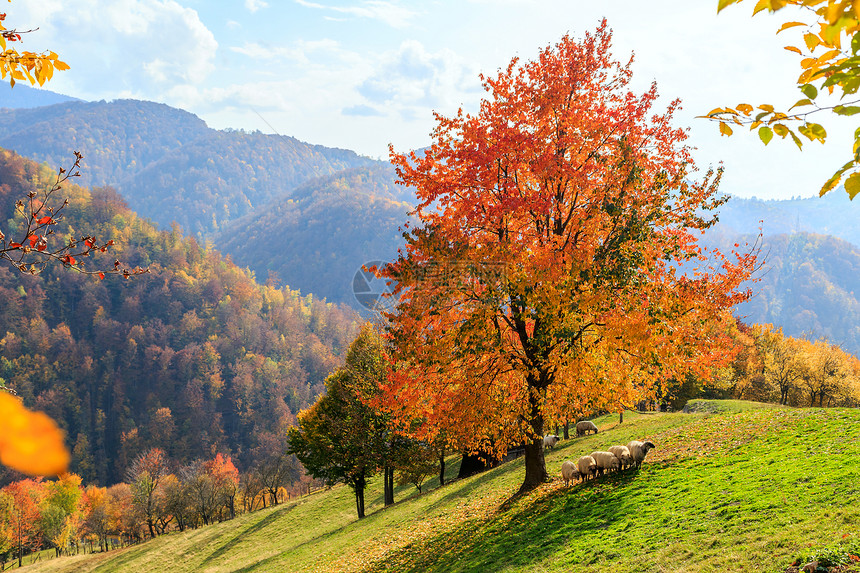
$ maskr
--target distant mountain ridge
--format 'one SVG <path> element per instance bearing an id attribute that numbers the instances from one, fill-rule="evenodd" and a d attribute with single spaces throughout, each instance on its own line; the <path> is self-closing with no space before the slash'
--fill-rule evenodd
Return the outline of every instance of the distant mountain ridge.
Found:
<path id="1" fill-rule="evenodd" d="M 44 89 L 31 87 L 19 82 L 14 87 L 5 82 L 0 85 L 0 108 L 32 108 L 48 106 L 69 101 L 82 101 L 82 100 Z"/>
<path id="2" fill-rule="evenodd" d="M 765 200 L 733 196 L 719 210 L 719 227 L 724 227 L 729 232 L 757 234 L 760 227 L 765 236 L 803 232 L 831 235 L 860 246 L 860 201 L 851 201 L 842 187 L 831 191 L 823 197 L 797 198 L 782 200 Z"/>
<path id="3" fill-rule="evenodd" d="M 213 130 L 194 114 L 162 104 L 135 100 L 117 100 L 109 102 L 68 102 L 41 108 L 0 110 L 0 147 L 12 149 L 24 156 L 57 167 L 69 164 L 74 150 L 84 154 L 84 184 L 113 186 L 121 192 L 133 210 L 166 228 L 175 220 L 187 232 L 203 238 L 219 229 L 225 222 L 241 216 L 270 200 L 286 194 L 308 179 L 328 175 L 341 170 L 380 163 L 350 151 L 308 144 L 294 138 L 232 130 Z"/>

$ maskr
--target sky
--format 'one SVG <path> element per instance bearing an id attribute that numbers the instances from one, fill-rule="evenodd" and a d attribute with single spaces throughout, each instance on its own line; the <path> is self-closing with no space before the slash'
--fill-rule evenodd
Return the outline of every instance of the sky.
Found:
<path id="1" fill-rule="evenodd" d="M 684 104 L 675 124 L 688 128 L 698 167 L 725 166 L 721 191 L 742 197 L 783 198 L 815 196 L 822 183 L 850 157 L 854 127 L 847 118 L 821 117 L 830 137 L 827 144 L 807 142 L 802 153 L 789 141 L 774 140 L 765 148 L 755 135 L 738 128 L 732 138 L 720 137 L 716 124 L 696 117 L 716 108 L 741 103 L 770 103 L 787 108 L 801 96 L 795 84 L 799 58 L 782 47 L 799 41 L 800 28 L 774 35 L 781 22 L 798 17 L 785 10 L 776 15 L 760 14 L 753 18 L 751 1 L 716 12 L 717 0 L 234 0 L 15 0 L 4 7 L 7 27 L 40 29 L 26 36 L 19 49 L 56 51 L 72 68 L 54 76 L 47 89 L 87 100 L 146 99 L 185 109 L 205 120 L 210 127 L 252 130 L 292 136 L 309 143 L 350 149 L 373 158 L 387 159 L 389 143 L 399 152 L 427 146 L 435 123 L 433 111 L 451 116 L 460 108 L 475 112 L 483 95 L 479 74 L 492 75 L 516 56 L 527 61 L 567 33 L 576 38 L 595 29 L 604 16 L 614 31 L 614 55 L 625 62 L 634 53 L 633 91 L 643 92 L 656 80 L 661 97 L 658 109 L 678 97 Z"/>

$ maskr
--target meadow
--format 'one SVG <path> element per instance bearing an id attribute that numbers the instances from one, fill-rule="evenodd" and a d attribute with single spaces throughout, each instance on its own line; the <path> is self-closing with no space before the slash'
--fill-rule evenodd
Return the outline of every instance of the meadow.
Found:
<path id="1" fill-rule="evenodd" d="M 419 495 L 413 486 L 399 486 L 393 507 L 382 508 L 381 480 L 374 480 L 367 496 L 367 518 L 356 520 L 352 491 L 340 485 L 293 501 L 190 532 L 169 534 L 136 546 L 106 553 L 41 561 L 24 569 L 41 572 L 247 571 L 346 572 L 496 571 L 501 572 L 623 571 L 668 572 L 784 571 L 793 561 L 840 548 L 844 556 L 857 548 L 860 520 L 860 409 L 794 409 L 737 401 L 693 402 L 694 413 L 640 414 L 627 412 L 621 425 L 616 414 L 596 419 L 600 433 L 564 441 L 547 453 L 547 465 L 553 480 L 524 497 L 513 497 L 523 478 L 522 458 L 483 473 L 439 487 L 431 481 Z M 560 476 L 561 462 L 611 445 L 646 438 L 657 444 L 641 468 L 565 488 Z M 457 464 L 453 458 L 448 474 L 456 476 Z"/>

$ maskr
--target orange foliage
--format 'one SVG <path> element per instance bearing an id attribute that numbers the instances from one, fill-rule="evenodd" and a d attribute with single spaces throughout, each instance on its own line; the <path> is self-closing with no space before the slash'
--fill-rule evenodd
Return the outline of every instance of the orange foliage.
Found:
<path id="1" fill-rule="evenodd" d="M 391 155 L 401 183 L 415 188 L 419 202 L 416 212 L 424 226 L 410 231 L 405 252 L 380 273 L 396 282 L 397 309 L 386 316 L 395 371 L 386 387 L 388 409 L 419 437 L 430 440 L 442 433 L 457 447 L 500 449 L 526 438 L 526 489 L 545 477 L 540 439 L 546 422 L 568 418 L 586 410 L 615 409 L 652 393 L 656 381 L 687 372 L 706 374 L 714 363 L 724 363 L 732 354 L 730 307 L 749 296 L 737 288 L 750 274 L 756 257 L 704 252 L 697 244 L 698 233 L 713 224 L 703 215 L 723 202 L 715 196 L 720 173 L 710 173 L 696 183 L 685 132 L 670 125 L 678 100 L 663 113 L 649 115 L 657 94 L 656 85 L 638 96 L 626 90 L 632 69 L 610 57 L 611 33 L 605 22 L 580 42 L 566 36 L 529 63 L 515 60 L 495 78 L 482 78 L 488 95 L 476 116 L 460 112 L 453 118 L 438 116 L 433 145 L 422 154 Z"/>
<path id="2" fill-rule="evenodd" d="M 70 456 L 64 444 L 64 435 L 55 422 L 42 412 L 33 412 L 24 407 L 21 400 L 5 392 L 0 392 L 0 463 L 18 471 L 32 475 L 52 476 L 66 472 L 70 460 Z"/>

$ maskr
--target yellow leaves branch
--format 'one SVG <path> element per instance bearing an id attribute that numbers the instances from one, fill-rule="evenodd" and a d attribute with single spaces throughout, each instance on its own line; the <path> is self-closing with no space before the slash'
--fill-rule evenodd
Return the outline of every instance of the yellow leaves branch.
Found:
<path id="1" fill-rule="evenodd" d="M 758 128 L 758 136 L 766 146 L 775 134 L 784 139 L 789 138 L 802 149 L 801 135 L 812 141 L 824 142 L 827 136 L 825 128 L 817 123 L 807 122 L 808 115 L 822 111 L 829 111 L 837 115 L 850 116 L 860 113 L 860 100 L 829 106 L 820 106 L 815 101 L 821 90 L 832 94 L 837 88 L 842 91 L 841 100 L 856 94 L 860 88 L 860 0 L 758 0 L 753 9 L 753 15 L 765 10 L 772 13 L 788 6 L 807 8 L 817 20 L 812 24 L 796 21 L 786 22 L 777 30 L 777 34 L 796 27 L 805 27 L 800 45 L 785 46 L 786 50 L 796 53 L 802 57 L 800 64 L 801 72 L 797 80 L 798 87 L 805 97 L 798 100 L 787 112 L 799 107 L 814 106 L 812 110 L 801 113 L 776 113 L 771 105 L 758 106 L 763 112 L 750 118 L 751 106 L 742 103 L 734 108 L 716 108 L 704 117 L 718 122 L 721 135 L 731 135 L 732 131 L 728 124 L 749 125 L 751 130 Z M 820 189 L 821 196 L 845 179 L 846 190 L 852 199 L 860 190 L 860 129 L 855 134 L 852 160 L 839 169 Z M 731 5 L 744 0 L 718 0 L 718 12 Z M 850 49 L 843 48 L 843 36 L 850 39 Z M 801 122 L 795 130 L 789 126 L 790 122 Z M 811 82 L 821 82 L 819 87 L 813 86 Z M 826 50 L 817 55 L 816 50 Z"/>
<path id="2" fill-rule="evenodd" d="M 56 53 L 49 51 L 40 54 L 28 51 L 18 52 L 17 50 L 8 48 L 7 43 L 21 41 L 21 34 L 29 33 L 36 30 L 19 31 L 14 29 L 8 29 L 2 26 L 7 14 L 0 13 L 0 78 L 9 80 L 11 87 L 18 81 L 28 81 L 32 85 L 38 83 L 41 87 L 47 81 L 51 79 L 55 70 L 65 71 L 70 68 L 65 62 L 61 61 Z"/>

